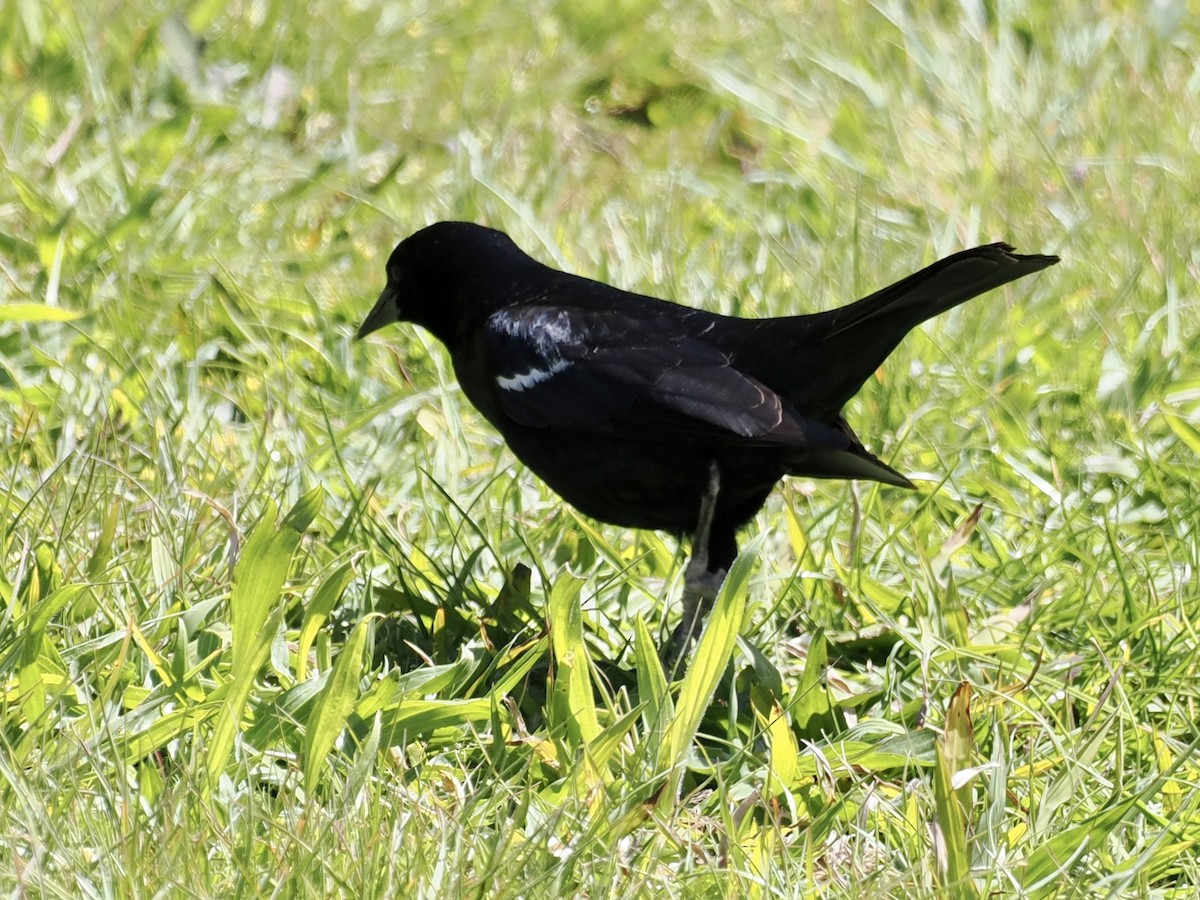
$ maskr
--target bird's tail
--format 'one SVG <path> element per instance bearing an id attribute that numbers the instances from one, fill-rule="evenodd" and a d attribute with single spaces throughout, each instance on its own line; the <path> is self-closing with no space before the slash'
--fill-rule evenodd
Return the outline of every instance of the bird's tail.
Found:
<path id="1" fill-rule="evenodd" d="M 804 414 L 827 419 L 836 415 L 910 330 L 926 320 L 987 291 L 1057 263 L 1058 256 L 1017 254 L 1007 244 L 997 243 L 955 253 L 902 280 L 847 306 L 817 314 L 773 320 L 774 342 L 763 342 L 764 353 L 773 344 L 776 354 L 783 344 L 793 343 L 789 360 L 777 360 L 789 370 L 783 380 L 790 386 L 789 399 Z M 779 341 L 782 323 L 793 323 L 797 330 L 796 342 Z"/>

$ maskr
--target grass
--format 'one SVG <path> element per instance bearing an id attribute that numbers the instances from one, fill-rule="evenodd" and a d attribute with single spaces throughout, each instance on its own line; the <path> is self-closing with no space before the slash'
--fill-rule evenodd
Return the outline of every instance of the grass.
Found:
<path id="1" fill-rule="evenodd" d="M 398 4 L 207 2 L 188 6 L 12 2 L 0 8 L 0 407 L 7 434 L 0 451 L 0 885 L 18 895 L 701 896 L 1193 896 L 1200 884 L 1197 731 L 1199 394 L 1193 156 L 1200 21 L 1188 4 L 825 4 Z M 671 537 L 607 527 L 576 516 L 520 467 L 457 390 L 441 348 L 408 327 L 358 345 L 351 336 L 382 284 L 383 259 L 400 236 L 443 217 L 501 226 L 541 259 L 637 290 L 750 316 L 830 307 L 881 286 L 950 251 L 994 239 L 1064 256 L 1060 267 L 956 310 L 909 337 L 847 411 L 858 431 L 922 490 L 791 481 L 757 518 L 694 665 L 678 685 L 664 677 L 652 649 L 673 624 L 684 558 Z"/>

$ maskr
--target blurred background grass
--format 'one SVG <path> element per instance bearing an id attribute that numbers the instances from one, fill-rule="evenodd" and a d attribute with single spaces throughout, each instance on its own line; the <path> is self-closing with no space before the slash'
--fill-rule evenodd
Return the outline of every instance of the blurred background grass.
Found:
<path id="1" fill-rule="evenodd" d="M 1078 883 L 1191 895 L 1195 833 L 1196 460 L 1200 436 L 1195 238 L 1198 19 L 1188 4 L 879 3 L 289 3 L 213 0 L 187 5 L 10 1 L 0 6 L 0 382 L 3 574 L 3 843 L 16 848 L 0 878 L 49 892 L 172 884 L 206 895 L 261 886 L 533 893 L 713 890 L 728 876 L 783 895 L 808 887 L 918 892 L 946 884 L 921 823 L 930 776 L 884 764 L 749 816 L 761 833 L 729 820 L 757 783 L 758 724 L 734 700 L 762 681 L 790 718 L 812 633 L 830 634 L 838 669 L 825 674 L 840 707 L 895 733 L 936 724 L 959 681 L 975 685 L 976 754 L 1022 783 L 989 781 L 995 833 L 969 815 L 974 890 L 1037 883 L 1045 859 L 1072 857 Z M 566 790 L 541 741 L 571 749 L 545 708 L 547 648 L 531 650 L 535 685 L 493 693 L 490 725 L 465 714 L 391 743 L 395 769 L 364 762 L 361 728 L 337 743 L 372 776 L 348 792 L 335 764 L 317 795 L 294 791 L 287 737 L 243 740 L 217 791 L 202 777 L 208 725 L 164 717 L 214 701 L 230 678 L 228 604 L 235 560 L 269 503 L 288 510 L 317 488 L 323 505 L 299 542 L 278 603 L 285 616 L 240 726 L 307 722 L 285 703 L 307 684 L 295 647 L 318 598 L 335 620 L 316 637 L 315 667 L 325 678 L 345 634 L 367 620 L 370 672 L 459 673 L 404 689 L 430 703 L 479 699 L 495 649 L 536 641 L 553 584 L 579 578 L 587 644 L 618 698 L 631 676 L 635 616 L 662 632 L 678 593 L 680 553 L 670 536 L 635 534 L 581 520 L 521 469 L 457 391 L 442 350 L 408 327 L 356 345 L 351 336 L 382 284 L 383 263 L 398 238 L 447 217 L 499 226 L 541 260 L 631 289 L 741 315 L 776 315 L 840 305 L 959 248 L 997 239 L 1064 258 L 1055 270 L 949 313 L 907 340 L 848 410 L 867 443 L 923 486 L 916 495 L 868 486 L 789 482 L 758 517 L 747 621 L 719 733 L 737 761 L 701 770 L 667 823 L 598 837 L 587 819 L 529 812 L 527 794 L 554 809 Z M 344 838 L 326 855 L 295 822 L 306 817 Z M 488 742 L 504 734 L 529 746 L 502 763 Z M 1082 822 L 1106 836 L 1103 849 L 1074 842 Z M 838 736 L 788 719 L 798 740 Z M 49 597 L 55 617 L 31 627 Z"/>

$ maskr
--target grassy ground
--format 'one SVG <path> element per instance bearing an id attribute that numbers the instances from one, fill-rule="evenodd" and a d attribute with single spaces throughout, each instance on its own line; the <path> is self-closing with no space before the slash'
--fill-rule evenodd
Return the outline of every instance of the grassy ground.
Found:
<path id="1" fill-rule="evenodd" d="M 1200 21 L 1184 2 L 877 4 L 338 3 L 202 2 L 188 5 L 11 1 L 0 6 L 0 414 L 6 426 L 0 456 L 0 884 L 12 895 L 701 896 L 1194 896 L 1199 889 L 1197 498 L 1200 408 L 1194 227 Z M 996 239 L 1064 257 L 1060 267 L 950 313 L 908 339 L 847 411 L 858 431 L 921 491 L 792 481 L 778 491 L 756 522 L 688 678 L 669 686 L 652 656 L 679 596 L 682 555 L 670 536 L 631 533 L 578 518 L 521 468 L 458 392 L 441 349 L 412 328 L 351 340 L 382 282 L 384 258 L 401 235 L 444 217 L 502 226 L 540 259 L 638 290 L 751 316 L 826 308 L 885 284 L 954 249 Z"/>

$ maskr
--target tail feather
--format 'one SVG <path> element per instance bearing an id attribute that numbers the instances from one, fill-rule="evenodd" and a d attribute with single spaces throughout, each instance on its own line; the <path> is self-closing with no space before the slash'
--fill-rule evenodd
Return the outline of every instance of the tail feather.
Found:
<path id="1" fill-rule="evenodd" d="M 749 359 L 757 356 L 766 383 L 785 394 L 801 413 L 825 421 L 838 414 L 842 407 L 891 353 L 907 333 L 926 320 L 987 291 L 1057 263 L 1058 256 L 1017 254 L 1007 244 L 997 243 L 955 253 L 898 282 L 846 306 L 816 314 L 759 321 L 757 331 L 744 346 Z M 791 328 L 795 338 L 781 341 L 781 330 Z"/>

